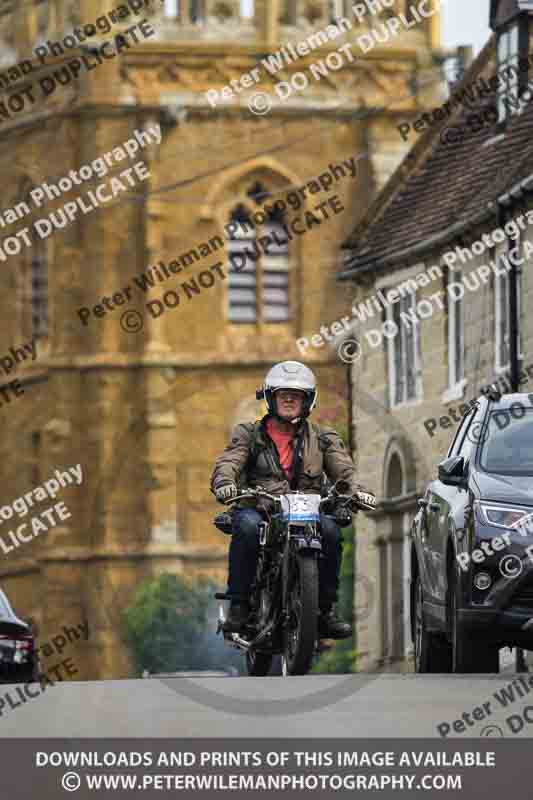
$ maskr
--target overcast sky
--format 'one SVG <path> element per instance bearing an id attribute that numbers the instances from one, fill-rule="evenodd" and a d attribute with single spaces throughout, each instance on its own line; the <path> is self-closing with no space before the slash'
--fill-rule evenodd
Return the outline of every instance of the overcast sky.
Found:
<path id="1" fill-rule="evenodd" d="M 491 34 L 489 26 L 489 10 L 490 4 L 489 0 L 443 0 L 442 7 L 442 46 L 447 47 L 455 47 L 462 44 L 472 44 L 474 49 L 474 56 L 480 51 Z"/>

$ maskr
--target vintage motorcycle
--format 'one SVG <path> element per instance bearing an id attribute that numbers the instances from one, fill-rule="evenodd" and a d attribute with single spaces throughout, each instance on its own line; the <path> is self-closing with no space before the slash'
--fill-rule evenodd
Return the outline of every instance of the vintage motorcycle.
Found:
<path id="1" fill-rule="evenodd" d="M 248 675 L 264 676 L 269 673 L 274 655 L 281 655 L 282 675 L 305 675 L 311 667 L 314 655 L 318 652 L 318 593 L 319 589 L 318 560 L 321 556 L 322 542 L 320 527 L 320 512 L 334 515 L 341 525 L 350 524 L 352 511 L 367 507 L 355 501 L 345 481 L 338 481 L 325 496 L 296 491 L 275 497 L 260 487 L 247 490 L 228 501 L 228 505 L 246 498 L 268 498 L 275 508 L 271 518 L 260 523 L 259 555 L 255 579 L 250 591 L 250 613 L 245 630 L 240 634 L 222 631 L 225 618 L 224 602 L 220 602 L 217 633 L 222 632 L 227 643 L 245 652 Z M 232 534 L 231 513 L 226 512 L 215 517 L 214 523 L 219 530 Z M 216 600 L 225 601 L 230 598 L 224 593 L 215 593 Z"/>

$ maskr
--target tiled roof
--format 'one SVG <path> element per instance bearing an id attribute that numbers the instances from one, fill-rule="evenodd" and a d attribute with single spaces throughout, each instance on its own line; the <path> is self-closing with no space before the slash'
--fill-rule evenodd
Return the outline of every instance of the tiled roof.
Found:
<path id="1" fill-rule="evenodd" d="M 461 229 L 471 228 L 482 216 L 495 218 L 497 198 L 533 173 L 533 99 L 521 114 L 512 116 L 503 135 L 497 136 L 496 125 L 488 123 L 477 133 L 468 132 L 457 145 L 446 141 L 445 129 L 458 128 L 470 114 L 483 112 L 488 108 L 496 109 L 496 94 L 489 91 L 484 99 L 476 98 L 469 109 L 458 105 L 449 117 L 435 124 L 421 136 L 343 246 L 346 250 L 341 275 L 347 277 L 363 270 L 397 264 L 402 266 L 420 259 L 423 253 L 444 245 L 458 235 Z M 494 61 L 495 39 L 493 35 L 455 90 L 453 95 L 465 88 L 478 85 L 480 75 L 486 80 L 495 75 L 496 67 Z"/>

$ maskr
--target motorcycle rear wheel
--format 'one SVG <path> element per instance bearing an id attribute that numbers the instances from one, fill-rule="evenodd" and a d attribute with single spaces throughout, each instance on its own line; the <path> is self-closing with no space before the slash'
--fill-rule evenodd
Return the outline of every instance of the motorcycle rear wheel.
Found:
<path id="1" fill-rule="evenodd" d="M 284 672 L 289 675 L 305 675 L 311 669 L 317 638 L 318 600 L 318 565 L 313 553 L 298 553 L 294 560 L 293 569 L 292 584 L 289 588 L 289 620 L 284 632 Z"/>

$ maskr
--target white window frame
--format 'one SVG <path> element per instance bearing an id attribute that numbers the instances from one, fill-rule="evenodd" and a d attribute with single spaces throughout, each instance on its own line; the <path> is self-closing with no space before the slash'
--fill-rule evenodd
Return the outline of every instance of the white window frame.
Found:
<path id="1" fill-rule="evenodd" d="M 497 73 L 500 77 L 500 71 L 510 66 L 514 66 L 516 70 L 516 74 L 502 79 L 505 81 L 503 88 L 498 93 L 498 121 L 503 122 L 513 114 L 519 113 L 519 110 L 508 106 L 505 102 L 506 97 L 514 94 L 518 97 L 519 87 L 520 89 L 518 68 L 519 64 L 520 36 L 520 27 L 517 20 L 498 36 L 496 47 Z M 512 48 L 515 42 L 516 48 Z"/>
<path id="2" fill-rule="evenodd" d="M 172 19 L 177 19 L 179 15 L 179 0 L 164 0 L 164 17 Z"/>
<path id="3" fill-rule="evenodd" d="M 253 319 L 245 320 L 231 318 L 232 282 L 233 271 L 229 265 L 229 277 L 226 313 L 227 322 L 232 325 L 255 325 L 259 328 L 277 325 L 290 325 L 293 319 L 292 294 L 291 248 L 287 241 L 287 251 L 282 254 L 275 252 L 262 252 L 253 264 L 253 269 L 248 270 L 248 265 L 242 270 L 242 274 L 249 276 L 254 275 L 253 286 L 255 294 L 255 313 Z M 278 287 L 270 285 L 267 289 L 268 276 L 271 280 L 274 275 L 282 275 L 287 287 L 282 286 L 281 293 L 286 293 L 287 317 L 279 319 L 267 318 L 266 307 L 277 307 L 276 303 L 266 301 L 267 292 L 276 292 Z M 258 225 L 250 222 L 251 231 L 239 229 L 229 237 L 229 242 L 227 250 L 228 264 L 230 263 L 231 242 L 237 241 L 258 242 L 259 239 L 277 227 L 278 223 L 274 220 L 267 218 L 263 224 Z M 251 220 L 254 210 L 246 205 Z M 281 228 L 280 233 L 284 235 Z"/>
<path id="4" fill-rule="evenodd" d="M 508 359 L 504 364 L 501 359 L 503 343 L 501 333 L 501 325 L 502 321 L 501 306 L 502 284 L 508 285 L 509 277 L 507 271 L 505 274 L 495 275 L 494 293 L 495 309 L 495 334 L 494 338 L 495 344 L 495 371 L 499 374 L 508 371 L 510 364 Z M 506 330 L 509 328 L 509 318 L 507 321 Z M 508 304 L 507 306 L 506 313 L 508 318 Z M 498 261 L 501 255 L 498 254 Z"/>
<path id="5" fill-rule="evenodd" d="M 507 373 L 510 368 L 510 356 L 505 364 L 501 363 L 502 338 L 500 334 L 501 310 L 501 294 L 503 281 L 509 287 L 509 273 L 506 269 L 505 274 L 494 275 L 495 329 L 494 334 L 495 348 L 495 373 L 500 374 Z M 518 274 L 517 306 L 518 328 L 518 358 L 523 360 L 524 356 L 523 349 L 522 296 L 522 282 L 523 270 Z M 502 255 L 507 256 L 510 250 L 517 246 L 519 260 L 523 255 L 523 238 L 520 234 L 510 249 L 507 241 L 498 246 L 495 257 L 500 260 Z M 509 303 L 507 303 L 506 311 L 507 317 L 506 335 L 509 341 L 510 333 Z"/>
<path id="6" fill-rule="evenodd" d="M 407 378 L 405 369 L 406 365 L 404 357 L 402 359 L 403 383 L 405 390 L 401 400 L 396 402 L 397 375 L 395 359 L 394 344 L 396 337 L 387 338 L 388 367 L 389 383 L 389 402 L 390 408 L 397 408 L 419 404 L 423 398 L 423 390 L 421 374 L 421 360 L 420 321 L 416 322 L 412 321 L 410 330 L 405 324 L 400 324 L 398 334 L 400 338 L 402 355 L 406 354 L 406 338 L 412 331 L 414 342 L 414 360 L 413 369 L 415 377 L 415 397 L 406 398 Z M 417 292 L 408 292 L 406 296 L 402 294 L 397 302 L 400 303 L 400 313 L 407 313 L 409 309 L 403 307 L 404 303 L 416 307 Z M 386 313 L 387 321 L 393 322 L 393 307 L 397 304 L 388 305 Z"/>
<path id="7" fill-rule="evenodd" d="M 449 402 L 462 398 L 467 384 L 465 357 L 464 297 L 455 300 L 449 297 L 447 330 L 448 340 L 448 388 L 443 396 L 443 402 Z M 460 282 L 463 270 L 459 268 L 455 269 L 450 268 L 449 274 L 450 282 Z M 457 354 L 455 330 L 459 314 L 459 334 L 461 353 Z M 459 369 L 457 368 L 459 359 Z"/>

